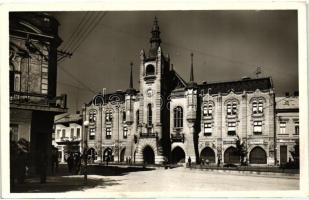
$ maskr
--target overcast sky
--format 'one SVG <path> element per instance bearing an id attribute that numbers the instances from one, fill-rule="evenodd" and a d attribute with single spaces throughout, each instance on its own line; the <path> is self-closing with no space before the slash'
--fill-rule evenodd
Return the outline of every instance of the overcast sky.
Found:
<path id="1" fill-rule="evenodd" d="M 298 90 L 298 64 L 297 11 L 171 11 L 143 12 L 139 11 L 111 12 L 91 12 L 66 12 L 52 13 L 60 21 L 59 34 L 63 41 L 60 49 L 74 50 L 72 58 L 67 58 L 58 65 L 58 94 L 64 93 L 68 94 L 68 100 L 69 112 L 74 112 L 81 109 L 82 104 L 89 101 L 94 95 L 93 91 L 99 92 L 105 87 L 109 93 L 119 89 L 126 90 L 129 84 L 129 77 L 130 61 L 134 63 L 133 69 L 134 87 L 138 90 L 139 53 L 142 48 L 148 53 L 150 33 L 155 15 L 157 16 L 161 32 L 163 54 L 169 54 L 175 69 L 185 80 L 189 80 L 190 53 L 194 52 L 194 65 L 195 79 L 199 84 L 203 81 L 212 82 L 238 80 L 245 76 L 254 78 L 256 67 L 261 65 L 262 73 L 259 77 L 271 76 L 274 84 L 276 95 L 280 96 L 287 92 L 291 93 Z M 70 38 L 78 38 L 84 35 L 84 39 L 70 41 Z M 89 30 L 83 34 L 83 30 Z M 80 31 L 76 31 L 78 26 Z"/>

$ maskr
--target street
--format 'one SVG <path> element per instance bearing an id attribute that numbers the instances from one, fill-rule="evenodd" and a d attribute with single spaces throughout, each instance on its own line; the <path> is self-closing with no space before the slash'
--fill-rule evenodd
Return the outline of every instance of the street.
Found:
<path id="1" fill-rule="evenodd" d="M 157 168 L 150 169 L 134 168 L 127 168 L 110 167 L 100 169 L 103 173 L 91 173 L 88 176 L 88 186 L 83 185 L 83 175 L 65 175 L 52 177 L 48 177 L 48 184 L 40 184 L 35 180 L 28 180 L 25 185 L 20 185 L 16 187 L 16 192 L 65 192 L 74 193 L 83 191 L 90 194 L 112 192 L 120 194 L 127 192 L 186 192 L 223 191 L 247 191 L 270 190 L 297 190 L 299 187 L 299 180 L 297 176 L 263 175 L 258 175 L 248 174 L 244 175 L 240 174 L 232 174 L 228 172 L 210 171 L 180 167 L 171 169 Z"/>

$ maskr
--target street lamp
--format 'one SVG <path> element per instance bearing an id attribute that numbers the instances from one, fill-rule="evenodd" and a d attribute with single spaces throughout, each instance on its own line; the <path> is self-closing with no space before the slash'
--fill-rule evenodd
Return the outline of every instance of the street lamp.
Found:
<path id="1" fill-rule="evenodd" d="M 84 124 L 84 148 L 83 152 L 84 164 L 85 165 L 84 168 L 84 184 L 87 185 L 87 169 L 88 153 L 88 145 L 87 141 L 88 135 L 88 131 L 89 121 L 85 120 L 87 121 L 84 121 L 83 126 Z"/>

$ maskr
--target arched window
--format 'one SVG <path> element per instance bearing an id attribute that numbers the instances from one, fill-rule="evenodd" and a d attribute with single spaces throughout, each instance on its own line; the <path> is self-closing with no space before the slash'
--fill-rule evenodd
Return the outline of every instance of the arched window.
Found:
<path id="1" fill-rule="evenodd" d="M 113 111 L 110 110 L 106 111 L 105 117 L 105 121 L 108 122 L 112 122 L 112 112 Z"/>
<path id="2" fill-rule="evenodd" d="M 153 75 L 155 74 L 155 67 L 152 65 L 148 65 L 146 68 L 146 76 Z"/>
<path id="3" fill-rule="evenodd" d="M 203 115 L 206 116 L 212 116 L 213 112 L 213 105 L 210 103 L 206 103 L 208 104 L 204 105 L 203 110 Z"/>
<path id="4" fill-rule="evenodd" d="M 254 100 L 252 104 L 252 110 L 253 114 L 263 113 L 263 100 L 259 99 L 261 100 L 256 101 L 258 100 Z"/>
<path id="5" fill-rule="evenodd" d="M 237 102 L 235 101 L 230 101 L 232 102 L 228 102 L 227 105 L 227 115 L 236 115 L 237 113 Z"/>
<path id="6" fill-rule="evenodd" d="M 147 115 L 148 121 L 147 119 L 148 125 L 152 125 L 152 108 L 151 104 L 148 104 L 147 109 Z"/>
<path id="7" fill-rule="evenodd" d="M 90 110 L 89 113 L 89 122 L 91 123 L 95 123 L 96 121 L 96 110 Z"/>
<path id="8" fill-rule="evenodd" d="M 174 127 L 177 128 L 182 128 L 183 126 L 183 111 L 182 107 L 178 106 L 175 108 L 174 109 Z"/>

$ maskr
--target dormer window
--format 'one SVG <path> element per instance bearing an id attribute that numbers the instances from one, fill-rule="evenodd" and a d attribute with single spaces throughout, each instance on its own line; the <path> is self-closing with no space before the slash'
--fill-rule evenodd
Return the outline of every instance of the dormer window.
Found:
<path id="1" fill-rule="evenodd" d="M 204 106 L 203 109 L 203 115 L 206 116 L 212 116 L 213 112 L 213 108 L 212 104 L 208 104 Z"/>
<path id="2" fill-rule="evenodd" d="M 155 74 L 155 67 L 152 65 L 147 65 L 146 70 L 146 76 L 151 76 Z"/>

